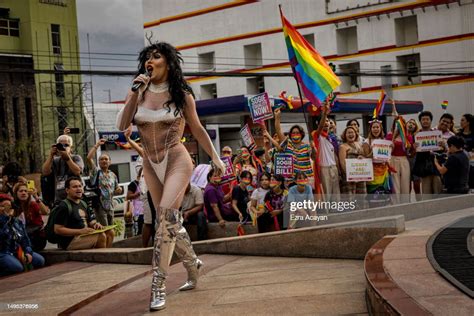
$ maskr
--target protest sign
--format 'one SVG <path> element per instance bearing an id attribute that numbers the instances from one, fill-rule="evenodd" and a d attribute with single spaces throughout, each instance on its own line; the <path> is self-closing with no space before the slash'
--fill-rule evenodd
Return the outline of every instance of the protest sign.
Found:
<path id="1" fill-rule="evenodd" d="M 415 137 L 415 143 L 419 144 L 418 145 L 417 148 L 417 152 L 435 151 L 440 150 L 438 143 L 441 137 L 442 133 L 441 131 L 437 130 L 435 131 L 422 131 L 416 134 Z"/>
<path id="2" fill-rule="evenodd" d="M 273 118 L 272 106 L 269 99 L 268 95 L 265 91 L 264 93 L 248 98 L 248 104 L 252 118 L 253 122 L 258 123 L 262 122 L 265 120 Z"/>
<path id="3" fill-rule="evenodd" d="M 251 150 L 256 146 L 255 141 L 253 137 L 250 129 L 247 123 L 240 131 L 241 136 L 245 146 L 247 147 Z"/>
<path id="4" fill-rule="evenodd" d="M 348 182 L 371 181 L 373 180 L 373 170 L 372 159 L 346 159 L 346 178 Z"/>
<path id="5" fill-rule="evenodd" d="M 225 171 L 221 178 L 221 183 L 226 183 L 235 179 L 236 178 L 233 165 L 232 162 L 231 157 L 225 156 L 226 157 L 221 157 L 221 160 L 224 162 L 225 166 Z"/>
<path id="6" fill-rule="evenodd" d="M 391 156 L 392 148 L 391 149 L 392 143 L 392 142 L 388 140 L 377 139 L 372 142 L 372 147 L 373 157 L 374 161 L 379 162 L 385 162 L 390 160 Z"/>
<path id="7" fill-rule="evenodd" d="M 274 163 L 275 175 L 281 175 L 285 178 L 292 178 L 293 176 L 293 156 L 290 154 L 276 154 L 274 159 Z"/>

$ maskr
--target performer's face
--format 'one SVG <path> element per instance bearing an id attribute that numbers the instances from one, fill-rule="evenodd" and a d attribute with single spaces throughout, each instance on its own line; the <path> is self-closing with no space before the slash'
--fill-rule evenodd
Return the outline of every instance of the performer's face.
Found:
<path id="1" fill-rule="evenodd" d="M 161 54 L 158 50 L 154 50 L 147 53 L 147 60 L 145 64 L 146 70 L 151 73 L 151 82 L 155 84 L 162 83 L 168 80 L 168 74 L 169 68 L 165 56 Z"/>

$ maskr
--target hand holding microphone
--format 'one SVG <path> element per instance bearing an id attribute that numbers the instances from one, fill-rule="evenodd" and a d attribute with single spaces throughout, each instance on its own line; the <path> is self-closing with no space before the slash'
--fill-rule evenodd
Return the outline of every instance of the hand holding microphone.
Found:
<path id="1" fill-rule="evenodd" d="M 145 90 L 150 80 L 151 74 L 151 72 L 147 70 L 145 74 L 141 74 L 138 76 L 133 80 L 133 84 L 131 90 L 134 92 L 139 91 L 141 94 Z"/>

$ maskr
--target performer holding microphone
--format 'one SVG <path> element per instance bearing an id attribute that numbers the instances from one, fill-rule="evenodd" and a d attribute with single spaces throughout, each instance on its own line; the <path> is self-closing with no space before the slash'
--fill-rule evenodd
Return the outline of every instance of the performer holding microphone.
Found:
<path id="1" fill-rule="evenodd" d="M 158 42 L 143 49 L 139 55 L 138 75 L 134 80 L 134 86 L 128 94 L 125 104 L 117 119 L 117 127 L 123 131 L 133 122 L 138 128 L 145 154 L 143 161 L 144 176 L 159 218 L 159 227 L 156 233 L 152 262 L 153 270 L 150 310 L 160 310 L 165 308 L 166 293 L 165 282 L 169 265 L 174 251 L 182 261 L 188 272 L 188 280 L 179 290 L 190 290 L 196 287 L 198 275 L 202 264 L 194 252 L 188 234 L 182 225 L 182 217 L 179 210 L 185 191 L 192 173 L 192 159 L 181 141 L 186 121 L 193 135 L 212 160 L 214 167 L 223 173 L 225 168 L 208 135 L 199 120 L 191 88 L 183 78 L 181 66 L 182 59 L 179 52 L 168 43 Z"/>

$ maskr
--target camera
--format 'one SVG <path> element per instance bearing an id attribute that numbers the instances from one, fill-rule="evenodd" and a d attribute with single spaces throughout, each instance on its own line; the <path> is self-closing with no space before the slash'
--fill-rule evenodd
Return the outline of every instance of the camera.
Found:
<path id="1" fill-rule="evenodd" d="M 63 144 L 62 143 L 58 143 L 54 146 L 56 147 L 58 151 L 64 151 L 66 150 Z"/>
<path id="2" fill-rule="evenodd" d="M 446 162 L 448 157 L 446 153 L 433 153 L 440 164 L 444 164 Z"/>

